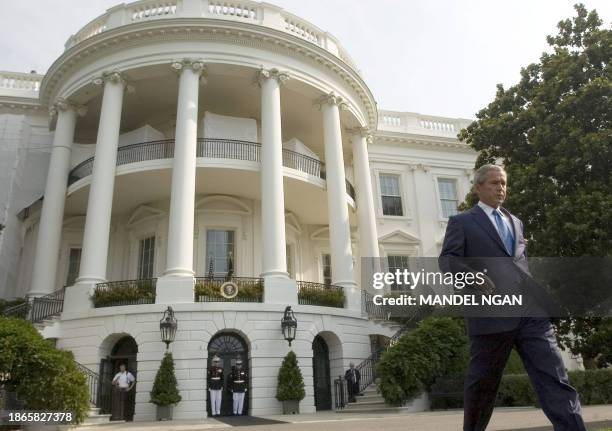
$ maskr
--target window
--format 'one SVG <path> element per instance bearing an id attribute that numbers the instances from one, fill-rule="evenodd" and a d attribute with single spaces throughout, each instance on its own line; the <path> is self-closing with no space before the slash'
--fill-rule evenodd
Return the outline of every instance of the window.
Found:
<path id="1" fill-rule="evenodd" d="M 151 236 L 140 240 L 139 254 L 138 267 L 138 279 L 148 279 L 153 278 L 154 274 L 154 266 L 155 244 L 155 236 Z"/>
<path id="2" fill-rule="evenodd" d="M 402 216 L 403 214 L 402 203 L 400 191 L 399 177 L 395 175 L 388 175 L 380 174 L 380 183 L 383 215 L 394 216 Z"/>
<path id="3" fill-rule="evenodd" d="M 450 179 L 438 178 L 438 186 L 440 198 L 442 213 L 443 218 L 447 218 L 458 213 L 458 202 L 456 186 L 456 182 L 454 179 Z"/>
<path id="4" fill-rule="evenodd" d="M 286 265 L 288 274 L 291 279 L 294 279 L 293 263 L 292 246 L 288 244 L 286 246 Z"/>
<path id="5" fill-rule="evenodd" d="M 326 284 L 331 284 L 332 282 L 331 254 L 322 254 L 321 259 L 322 265 L 323 283 Z"/>
<path id="6" fill-rule="evenodd" d="M 72 286 L 75 284 L 80 268 L 81 248 L 70 248 L 69 253 L 68 271 L 66 279 L 66 286 Z"/>
<path id="7" fill-rule="evenodd" d="M 213 276 L 226 276 L 230 270 L 234 272 L 235 263 L 233 257 L 235 256 L 234 249 L 234 231 L 226 230 L 216 230 L 212 229 L 207 231 L 206 236 L 206 254 L 207 258 L 206 267 L 206 272 L 208 276 L 212 270 Z"/>
<path id="8" fill-rule="evenodd" d="M 404 269 L 409 269 L 408 262 L 408 256 L 402 255 L 387 255 L 388 272 L 395 274 L 396 270 L 400 270 L 403 272 Z M 400 286 L 395 283 L 391 286 L 391 290 L 406 290 L 406 286 Z"/>

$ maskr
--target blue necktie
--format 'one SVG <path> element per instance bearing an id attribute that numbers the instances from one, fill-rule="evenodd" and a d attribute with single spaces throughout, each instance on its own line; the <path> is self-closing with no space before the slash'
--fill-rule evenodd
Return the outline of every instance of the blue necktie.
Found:
<path id="1" fill-rule="evenodd" d="M 502 240 L 509 255 L 513 257 L 514 244 L 514 240 L 512 234 L 510 230 L 502 218 L 501 211 L 497 209 L 493 211 L 499 234 Z"/>

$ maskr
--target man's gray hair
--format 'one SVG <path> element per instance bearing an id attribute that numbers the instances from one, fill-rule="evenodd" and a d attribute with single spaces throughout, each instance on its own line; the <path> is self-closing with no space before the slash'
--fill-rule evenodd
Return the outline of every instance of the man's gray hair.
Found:
<path id="1" fill-rule="evenodd" d="M 489 172 L 494 170 L 499 171 L 506 173 L 505 169 L 499 165 L 489 164 L 485 164 L 476 170 L 474 174 L 474 184 L 483 184 Z"/>

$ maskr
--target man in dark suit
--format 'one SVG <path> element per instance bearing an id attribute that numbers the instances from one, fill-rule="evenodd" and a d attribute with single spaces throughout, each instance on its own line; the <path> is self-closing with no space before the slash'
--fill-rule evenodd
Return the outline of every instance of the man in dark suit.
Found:
<path id="1" fill-rule="evenodd" d="M 485 430 L 492 414 L 497 393 L 505 365 L 513 347 L 517 350 L 538 396 L 542 409 L 554 426 L 554 431 L 586 431 L 581 415 L 581 408 L 577 392 L 569 384 L 550 319 L 543 316 L 544 305 L 532 296 L 537 287 L 529 275 L 522 222 L 501 206 L 505 199 L 507 177 L 503 168 L 495 165 L 484 165 L 475 172 L 474 187 L 480 201 L 474 207 L 449 219 L 440 258 L 440 266 L 453 272 L 461 270 L 478 271 L 488 268 L 483 286 L 472 285 L 483 294 L 526 294 L 527 300 L 519 315 L 512 314 L 492 317 L 466 317 L 470 342 L 470 360 L 464 386 L 464 431 L 476 431 Z"/>
<path id="2" fill-rule="evenodd" d="M 348 402 L 356 402 L 356 395 L 359 394 L 360 374 L 359 370 L 356 369 L 354 362 L 349 362 L 349 369 L 345 373 L 345 378 L 347 382 L 347 386 L 349 398 Z"/>

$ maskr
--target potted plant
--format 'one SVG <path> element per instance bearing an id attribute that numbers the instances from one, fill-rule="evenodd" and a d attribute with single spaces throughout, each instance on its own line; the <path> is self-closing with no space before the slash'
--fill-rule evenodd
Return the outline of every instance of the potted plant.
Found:
<path id="1" fill-rule="evenodd" d="M 285 357 L 280 368 L 278 376 L 277 393 L 276 398 L 283 403 L 283 414 L 294 414 L 299 413 L 299 403 L 305 396 L 304 382 L 302 374 L 298 364 L 297 358 L 294 352 L 290 351 Z"/>
<path id="2" fill-rule="evenodd" d="M 150 402 L 156 404 L 157 408 L 157 420 L 172 420 L 172 415 L 173 405 L 177 404 L 182 399 L 179 393 L 176 377 L 174 371 L 174 362 L 171 352 L 166 352 L 156 375 L 153 387 L 150 393 L 151 398 Z"/>

